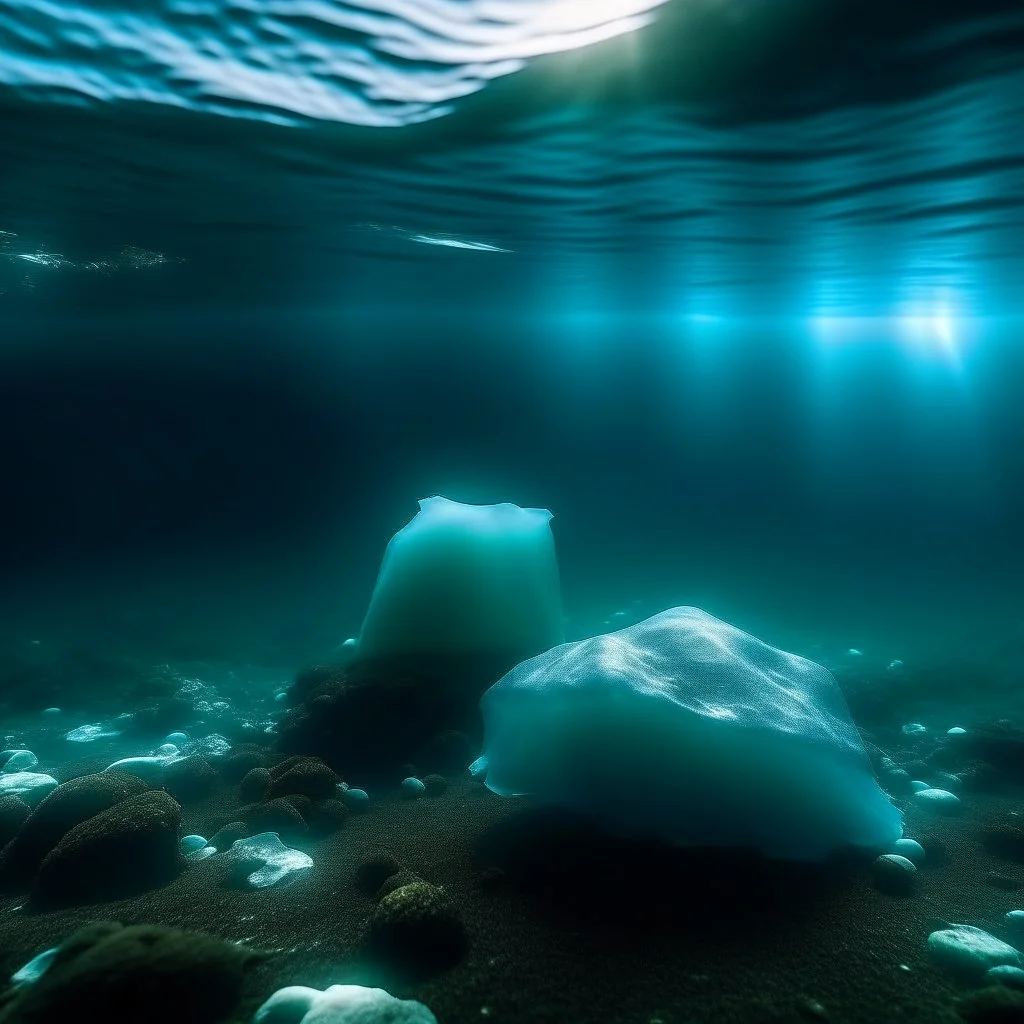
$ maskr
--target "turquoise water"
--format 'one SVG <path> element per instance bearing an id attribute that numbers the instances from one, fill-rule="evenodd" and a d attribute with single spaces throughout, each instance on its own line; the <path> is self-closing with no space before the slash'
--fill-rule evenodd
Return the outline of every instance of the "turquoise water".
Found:
<path id="1" fill-rule="evenodd" d="M 32 1 L 1 7 L 0 315 L 3 327 L 8 632 L 209 651 L 294 665 L 357 629 L 387 540 L 429 493 L 553 509 L 571 634 L 596 631 L 617 611 L 692 602 L 802 649 L 870 648 L 882 659 L 920 650 L 934 657 L 1012 650 L 1020 629 L 1019 333 L 1023 173 L 1020 5 L 743 3 L 376 3 L 60 7 Z"/>

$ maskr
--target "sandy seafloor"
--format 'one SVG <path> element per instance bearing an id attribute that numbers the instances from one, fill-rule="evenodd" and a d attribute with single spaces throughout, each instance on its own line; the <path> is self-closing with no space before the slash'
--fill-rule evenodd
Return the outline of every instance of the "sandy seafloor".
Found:
<path id="1" fill-rule="evenodd" d="M 353 814 L 332 837 L 305 845 L 316 863 L 311 872 L 285 888 L 243 891 L 227 887 L 225 859 L 216 856 L 192 865 L 167 887 L 122 901 L 36 914 L 25 909 L 23 896 L 0 901 L 0 970 L 8 974 L 88 921 L 163 924 L 208 933 L 276 953 L 250 971 L 235 1020 L 248 1021 L 262 1000 L 284 985 L 382 984 L 396 994 L 425 1001 L 442 1024 L 478 1022 L 615 1022 L 619 1024 L 696 1024 L 737 1021 L 960 1022 L 955 1002 L 971 988 L 928 963 L 927 934 L 946 922 L 971 923 L 1009 940 L 1002 917 L 1024 901 L 1024 894 L 992 885 L 991 871 L 1024 883 L 1024 869 L 986 853 L 977 834 L 981 821 L 992 812 L 1017 813 L 1023 794 L 1009 790 L 997 796 L 967 795 L 962 817 L 941 818 L 907 807 L 906 834 L 929 846 L 932 863 L 919 872 L 915 894 L 901 899 L 875 890 L 867 864 L 827 868 L 768 864 L 737 856 L 614 844 L 577 831 L 565 815 L 533 809 L 523 800 L 498 798 L 466 774 L 440 796 L 403 801 L 398 790 L 377 793 L 367 814 Z M 383 848 L 392 851 L 405 868 L 444 888 L 465 920 L 470 950 L 457 967 L 417 982 L 382 975 L 359 957 L 360 934 L 376 903 L 354 884 L 354 871 L 367 854 Z M 182 832 L 209 835 L 241 805 L 235 785 L 225 785 L 211 797 L 184 805 Z M 102 768 L 98 752 L 58 772 L 63 779 Z M 497 885 L 482 884 L 481 872 L 501 867 L 506 875 Z"/>

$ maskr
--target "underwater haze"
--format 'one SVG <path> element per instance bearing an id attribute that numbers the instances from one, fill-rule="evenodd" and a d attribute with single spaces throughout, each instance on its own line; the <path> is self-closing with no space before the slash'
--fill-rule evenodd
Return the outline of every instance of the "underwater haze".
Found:
<path id="1" fill-rule="evenodd" d="M 1024 845 L 1015 822 L 1024 772 L 1024 545 L 1024 7 L 1015 0 L 507 0 L 0 0 L 0 724 L 13 761 L 63 789 L 125 757 L 142 788 L 103 786 L 75 827 L 141 799 L 146 820 L 207 835 L 242 822 L 241 844 L 275 834 L 302 860 L 257 843 L 259 857 L 306 875 L 280 892 L 222 894 L 217 856 L 183 846 L 188 871 L 156 870 L 132 897 L 42 862 L 68 829 L 3 821 L 6 795 L 43 808 L 51 783 L 0 783 L 0 848 L 0 895 L 36 884 L 20 937 L 0 927 L 0 967 L 11 972 L 90 921 L 182 928 L 299 955 L 301 969 L 259 967 L 218 1020 L 250 1020 L 275 989 L 301 983 L 310 1014 L 331 985 L 370 982 L 429 1006 L 439 1021 L 613 1020 L 641 1024 L 713 1020 L 955 1021 L 974 992 L 927 963 L 928 920 L 979 926 L 1007 939 Z M 560 777 L 592 738 L 563 734 L 520 771 L 537 789 L 485 789 L 488 746 L 476 702 L 512 666 L 551 655 L 552 643 L 496 646 L 485 665 L 444 647 L 382 662 L 353 654 L 372 596 L 415 636 L 456 636 L 501 590 L 503 622 L 526 586 L 492 549 L 491 525 L 443 541 L 413 572 L 420 593 L 395 597 L 380 567 L 390 541 L 431 497 L 550 511 L 557 569 L 544 562 L 545 637 L 583 642 L 691 606 L 771 652 L 821 665 L 838 725 L 819 729 L 821 708 L 789 677 L 770 680 L 803 710 L 761 750 L 773 804 L 717 748 L 718 696 L 683 701 L 716 719 L 693 732 L 713 753 L 678 770 L 725 779 L 723 807 L 771 806 L 760 827 L 793 817 L 794 833 L 761 842 L 763 850 L 831 847 L 821 836 L 893 832 L 893 801 L 930 858 L 975 872 L 911 883 L 884 864 L 849 882 L 769 872 L 768 882 L 729 888 L 743 865 L 677 861 L 672 848 L 591 847 L 590 825 L 623 819 L 674 821 L 664 832 L 749 837 L 743 820 L 681 805 L 676 776 Z M 452 954 L 438 965 L 355 938 L 376 911 L 350 880 L 380 870 L 381 850 L 462 905 L 459 929 L 420 891 L 416 911 L 449 922 L 425 944 Z M 592 916 L 587 886 L 658 880 L 643 899 L 670 908 L 707 872 L 721 915 L 702 960 L 699 913 L 642 922 L 610 898 L 612 927 Z M 787 744 L 839 730 L 849 751 L 824 753 L 813 806 L 850 789 L 885 825 L 807 824 Z M 695 639 L 658 638 L 675 670 L 635 690 L 665 695 L 711 649 L 728 661 L 714 687 L 758 693 L 757 657 L 733 660 L 711 625 Z M 826 952 L 869 943 L 895 919 L 881 975 L 826 964 Z M 796 885 L 805 917 L 773 952 L 766 930 Z M 910 789 L 966 794 L 991 769 L 1001 783 L 965 810 Z M 636 676 L 597 657 L 580 671 L 599 693 Z M 796 1000 L 743 997 L 781 971 Z M 0 1023 L 35 1020 L 25 990 L 0 1010 Z M 597 746 L 628 766 L 641 743 L 602 736 Z M 544 796 L 542 818 L 517 832 L 520 798 Z M 550 807 L 585 817 L 581 850 Z M 325 899 L 339 901 L 334 932 L 311 927 Z M 498 963 L 521 980 L 522 999 L 490 979 Z M 435 739 L 456 734 L 456 757 L 441 757 Z M 649 938 L 649 975 L 629 938 Z M 566 989 L 542 961 L 559 950 Z M 583 938 L 580 957 L 563 950 L 565 930 Z M 411 607 L 431 608 L 438 621 L 411 623 Z M 567 872 L 537 878 L 535 856 Z M 985 969 L 1024 961 L 995 951 Z M 676 752 L 690 731 L 657 739 Z M 255 811 L 289 797 L 298 810 Z M 797 971 L 809 946 L 825 958 Z M 671 965 L 694 955 L 684 983 Z"/>

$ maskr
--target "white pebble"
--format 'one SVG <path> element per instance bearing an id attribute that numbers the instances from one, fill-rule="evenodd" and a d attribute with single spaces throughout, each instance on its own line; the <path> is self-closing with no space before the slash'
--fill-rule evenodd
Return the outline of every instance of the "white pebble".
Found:
<path id="1" fill-rule="evenodd" d="M 932 788 L 929 783 L 919 780 L 912 780 L 910 783 L 911 788 L 915 794 L 921 792 L 928 790 Z"/>
<path id="2" fill-rule="evenodd" d="M 927 733 L 928 729 L 923 723 L 905 723 L 901 729 L 902 734 L 907 735 L 922 735 Z"/>
<path id="3" fill-rule="evenodd" d="M 59 707 L 50 707 L 45 709 L 41 712 L 42 716 L 51 718 L 59 716 L 62 712 Z"/>
<path id="4" fill-rule="evenodd" d="M 179 749 L 188 744 L 189 738 L 186 733 L 179 731 L 168 734 L 164 739 L 164 743 L 173 745 Z"/>
<path id="5" fill-rule="evenodd" d="M 847 655 L 853 657 L 861 657 L 862 653 L 860 650 L 851 648 L 847 650 Z"/>
<path id="6" fill-rule="evenodd" d="M 954 727 L 947 730 L 947 735 L 952 736 L 962 735 L 966 734 L 966 730 L 960 727 Z"/>
<path id="7" fill-rule="evenodd" d="M 915 793 L 914 798 L 920 805 L 937 814 L 950 815 L 959 814 L 962 810 L 962 803 L 956 795 L 945 790 L 929 788 Z"/>
<path id="8" fill-rule="evenodd" d="M 967 925 L 954 924 L 949 928 L 931 933 L 928 938 L 928 951 L 938 965 L 955 970 L 981 972 L 995 966 L 1008 965 L 1019 966 L 1024 960 L 1018 950 L 981 929 Z"/>
<path id="9" fill-rule="evenodd" d="M 894 659 L 888 664 L 887 669 L 890 671 L 898 671 L 903 668 L 904 662 L 898 659 Z"/>

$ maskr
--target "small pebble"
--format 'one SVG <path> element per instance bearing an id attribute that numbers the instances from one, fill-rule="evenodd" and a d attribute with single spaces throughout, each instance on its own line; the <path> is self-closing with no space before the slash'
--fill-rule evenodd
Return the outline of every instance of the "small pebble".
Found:
<path id="1" fill-rule="evenodd" d="M 878 857 L 873 864 L 873 874 L 875 887 L 881 891 L 893 895 L 908 895 L 913 891 L 917 869 L 914 863 L 906 857 L 895 854 L 888 854 Z"/>
<path id="2" fill-rule="evenodd" d="M 899 855 L 908 859 L 916 864 L 922 863 L 926 858 L 926 853 L 922 845 L 915 840 L 907 838 L 903 838 L 893 844 L 892 853 Z"/>
<path id="3" fill-rule="evenodd" d="M 921 723 L 908 723 L 903 725 L 901 731 L 905 735 L 922 735 L 928 732 L 927 726 Z"/>
<path id="4" fill-rule="evenodd" d="M 962 735 L 966 734 L 966 730 L 960 727 L 954 727 L 947 730 L 947 735 L 951 736 L 955 736 Z"/>
<path id="5" fill-rule="evenodd" d="M 341 797 L 342 801 L 353 811 L 358 812 L 368 810 L 370 799 L 368 794 L 363 789 L 354 789 L 350 788 L 342 792 Z"/>
<path id="6" fill-rule="evenodd" d="M 929 783 L 919 780 L 911 780 L 910 785 L 912 790 L 915 794 L 932 788 Z"/>
<path id="7" fill-rule="evenodd" d="M 169 733 L 164 739 L 164 743 L 171 744 L 180 749 L 189 742 L 189 738 L 187 734 L 180 731 Z"/>
<path id="8" fill-rule="evenodd" d="M 423 782 L 414 776 L 410 776 L 402 780 L 401 787 L 403 796 L 409 799 L 416 799 L 424 793 L 426 788 Z"/>
<path id="9" fill-rule="evenodd" d="M 180 841 L 179 845 L 182 853 L 187 854 L 207 846 L 209 841 L 202 836 L 193 834 L 184 836 Z"/>
<path id="10" fill-rule="evenodd" d="M 58 717 L 62 712 L 59 707 L 49 707 L 42 711 L 41 716 L 51 718 Z"/>

